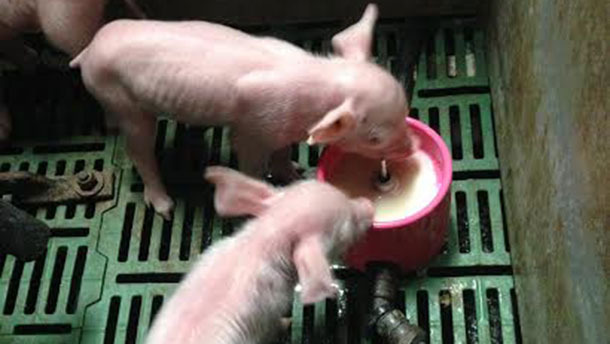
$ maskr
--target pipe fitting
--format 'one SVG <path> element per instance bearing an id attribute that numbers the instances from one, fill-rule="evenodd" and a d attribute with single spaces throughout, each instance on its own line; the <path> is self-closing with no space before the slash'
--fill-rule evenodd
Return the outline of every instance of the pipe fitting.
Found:
<path id="1" fill-rule="evenodd" d="M 399 273 L 398 267 L 392 264 L 376 264 L 370 267 L 373 282 L 372 291 L 372 306 L 370 314 L 369 326 L 381 337 L 385 339 L 387 344 L 414 344 L 427 343 L 427 337 L 425 332 L 418 327 L 409 323 L 404 314 L 395 307 Z"/>

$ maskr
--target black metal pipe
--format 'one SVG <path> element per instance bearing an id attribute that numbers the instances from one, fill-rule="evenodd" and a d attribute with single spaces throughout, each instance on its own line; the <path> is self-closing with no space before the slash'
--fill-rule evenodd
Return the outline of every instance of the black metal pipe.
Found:
<path id="1" fill-rule="evenodd" d="M 15 207 L 4 200 L 0 199 L 0 254 L 9 254 L 14 255 L 18 260 L 29 261 L 34 260 L 46 252 L 47 245 L 50 235 L 50 229 L 46 224 L 27 213 Z"/>
<path id="2" fill-rule="evenodd" d="M 398 283 L 398 274 L 399 270 L 397 266 L 387 263 L 379 263 L 370 266 L 370 270 L 373 283 L 372 288 L 372 305 L 369 325 L 378 335 L 384 339 L 387 344 L 412 344 L 427 343 L 426 333 L 418 327 L 409 323 L 405 316 L 400 310 L 396 309 L 395 305 Z"/>
<path id="3" fill-rule="evenodd" d="M 401 31 L 398 49 L 398 56 L 400 56 L 397 67 L 397 75 L 405 75 L 405 89 L 408 103 L 411 105 L 414 97 L 415 83 L 413 76 L 416 69 L 422 53 L 425 49 L 427 42 L 434 39 L 435 34 L 439 27 L 439 21 L 432 18 L 409 18 L 400 29 Z M 423 76 L 419 76 L 421 79 Z"/>

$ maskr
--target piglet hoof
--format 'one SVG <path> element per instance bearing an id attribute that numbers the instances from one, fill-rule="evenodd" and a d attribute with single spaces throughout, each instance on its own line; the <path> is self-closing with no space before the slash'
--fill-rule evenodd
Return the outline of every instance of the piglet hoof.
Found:
<path id="1" fill-rule="evenodd" d="M 174 202 L 170 197 L 166 195 L 162 195 L 150 192 L 147 192 L 147 189 L 145 189 L 144 194 L 144 199 L 145 203 L 148 207 L 152 206 L 156 213 L 162 216 L 165 220 L 169 221 L 172 219 L 172 215 L 174 207 Z"/>

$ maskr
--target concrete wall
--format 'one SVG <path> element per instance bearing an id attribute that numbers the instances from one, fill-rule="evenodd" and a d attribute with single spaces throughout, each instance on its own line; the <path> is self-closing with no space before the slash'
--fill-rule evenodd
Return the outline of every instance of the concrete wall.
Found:
<path id="1" fill-rule="evenodd" d="M 527 1 L 491 1 L 489 17 L 489 56 L 497 134 L 505 199 L 524 339 L 524 343 L 607 343 L 610 326 L 610 99 L 610 69 L 608 65 L 610 33 L 610 0 L 555 1 L 551 0 Z"/>

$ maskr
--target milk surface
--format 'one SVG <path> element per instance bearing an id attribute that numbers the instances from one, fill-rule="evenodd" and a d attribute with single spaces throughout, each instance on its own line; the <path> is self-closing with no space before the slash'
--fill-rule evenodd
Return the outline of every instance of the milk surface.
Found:
<path id="1" fill-rule="evenodd" d="M 407 159 L 398 161 L 388 161 L 387 167 L 393 183 L 389 190 L 382 191 L 376 185 L 381 168 L 379 160 L 371 159 L 354 154 L 346 154 L 330 174 L 328 181 L 351 197 L 363 196 L 372 200 L 376 206 L 375 222 L 385 222 L 399 220 L 416 213 L 427 206 L 432 201 L 439 191 L 437 169 L 431 158 L 422 151 L 417 151 Z"/>

